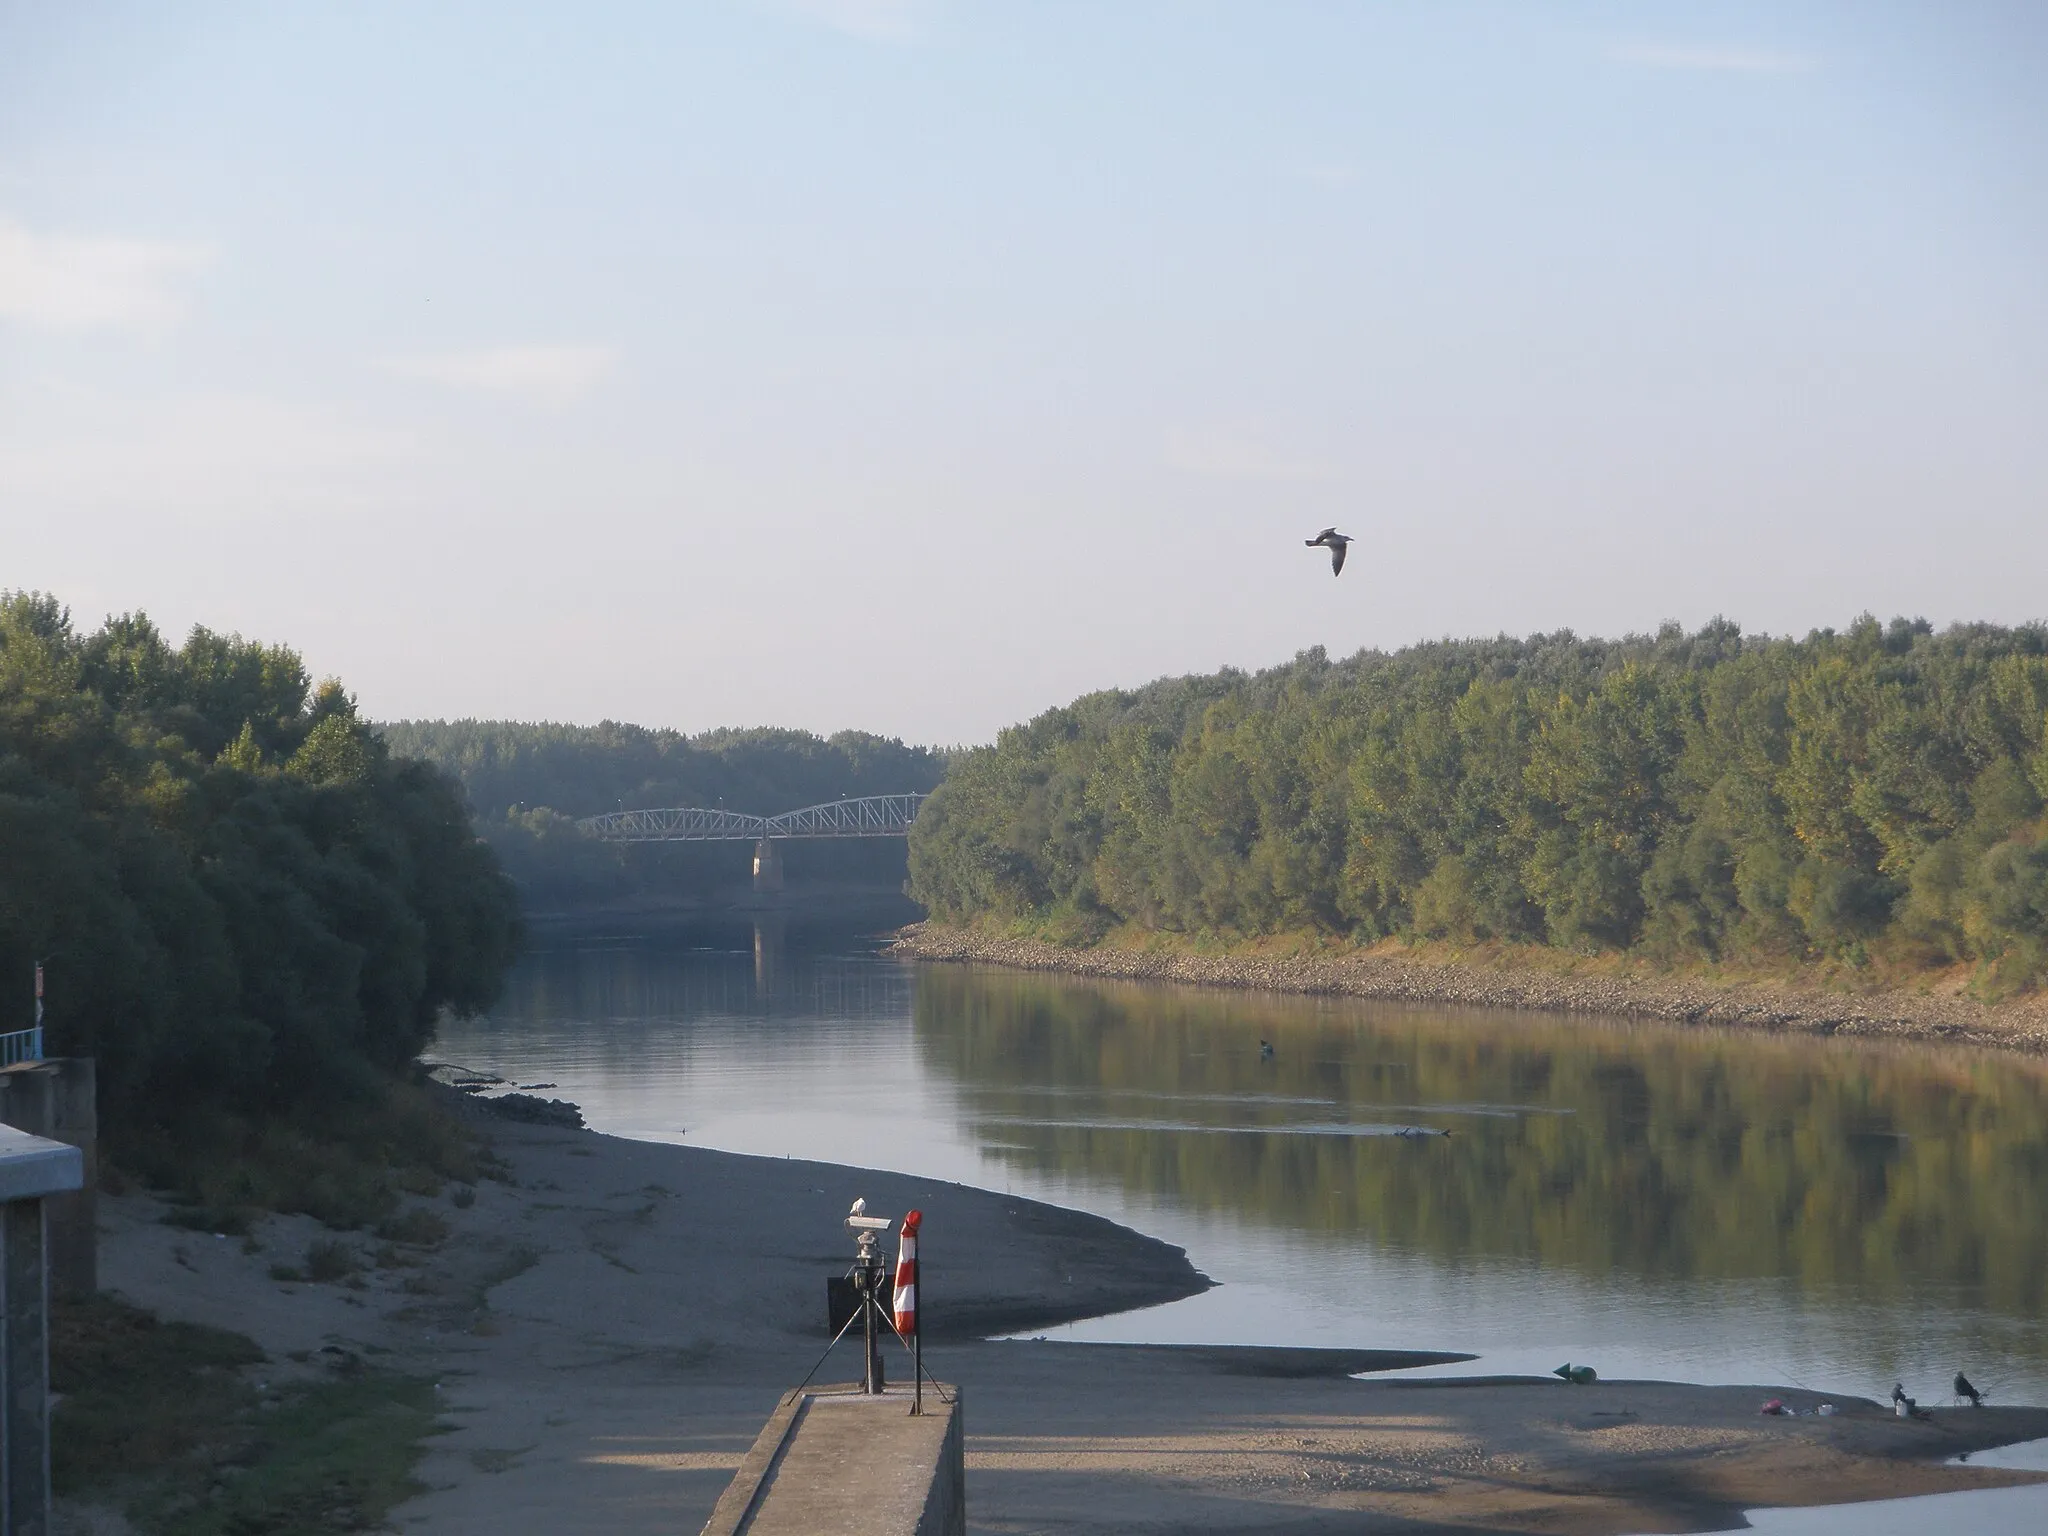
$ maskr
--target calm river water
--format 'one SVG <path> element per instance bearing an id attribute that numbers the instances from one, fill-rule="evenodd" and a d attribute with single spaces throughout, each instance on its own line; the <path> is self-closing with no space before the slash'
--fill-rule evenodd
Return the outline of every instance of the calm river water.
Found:
<path id="1" fill-rule="evenodd" d="M 1086 1208 L 1183 1246 L 1220 1287 L 1186 1302 L 1076 1325 L 1064 1334 L 1094 1340 L 1297 1344 L 1459 1350 L 1482 1356 L 1470 1370 L 1540 1372 L 1570 1360 L 1611 1375 L 1807 1385 L 1884 1398 L 1896 1380 L 1923 1401 L 1942 1402 L 1959 1367 L 1997 1402 L 2048 1402 L 2048 1062 L 1999 1056 L 1472 1011 L 1119 984 L 885 961 L 861 940 L 741 927 L 676 935 L 555 940 L 528 956 L 490 1017 L 450 1025 L 433 1054 L 577 1101 L 595 1128 L 627 1136 L 918 1172 Z M 926 1232 L 934 1305 L 942 1293 L 944 1234 Z"/>

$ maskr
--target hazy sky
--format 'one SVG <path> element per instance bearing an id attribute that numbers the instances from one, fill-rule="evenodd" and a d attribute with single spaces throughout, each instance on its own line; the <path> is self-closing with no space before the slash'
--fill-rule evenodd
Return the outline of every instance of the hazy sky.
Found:
<path id="1" fill-rule="evenodd" d="M 54 590 L 84 623 L 139 606 L 175 635 L 194 622 L 292 643 L 381 717 L 478 714 L 677 725 L 786 724 L 968 742 L 1093 687 L 1429 637 L 1561 628 L 1605 634 L 1722 614 L 1775 633 L 1844 624 L 1861 611 L 2014 621 L 2048 617 L 2048 5 L 1017 4 L 842 0 L 676 5 L 0 4 L 0 585 Z M 1301 540 L 1332 521 L 1361 539 L 1341 580 Z"/>

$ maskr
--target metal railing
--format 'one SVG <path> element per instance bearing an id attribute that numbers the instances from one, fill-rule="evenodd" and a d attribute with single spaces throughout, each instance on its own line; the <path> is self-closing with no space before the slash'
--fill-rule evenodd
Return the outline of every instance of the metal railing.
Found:
<path id="1" fill-rule="evenodd" d="M 43 1060 L 43 1028 L 38 1026 L 31 1029 L 0 1034 L 0 1069 Z"/>
<path id="2" fill-rule="evenodd" d="M 769 816 L 695 807 L 628 810 L 581 818 L 576 825 L 589 835 L 612 842 L 728 841 L 789 837 L 824 838 L 906 836 L 927 794 L 903 793 L 833 801 Z"/>

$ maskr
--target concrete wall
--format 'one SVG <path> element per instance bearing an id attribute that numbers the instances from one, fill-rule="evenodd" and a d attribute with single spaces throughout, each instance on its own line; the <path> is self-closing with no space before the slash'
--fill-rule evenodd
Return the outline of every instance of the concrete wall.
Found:
<path id="1" fill-rule="evenodd" d="M 83 1158 L 78 1148 L 0 1125 L 0 1536 L 50 1536 L 50 1396 L 45 1205 L 78 1190 L 84 1182 Z"/>
<path id="2" fill-rule="evenodd" d="M 939 1410 L 947 1413 L 947 1428 L 936 1468 L 932 1476 L 924 1509 L 915 1528 L 914 1536 L 966 1536 L 963 1416 L 959 1410 L 957 1387 L 955 1403 Z"/>
<path id="3" fill-rule="evenodd" d="M 964 1436 L 958 1388 L 926 1389 L 923 1415 L 909 1415 L 913 1395 L 901 1386 L 879 1395 L 861 1394 L 856 1387 L 823 1387 L 791 1395 L 776 1409 L 715 1508 L 702 1536 L 815 1536 L 827 1532 L 862 1532 L 866 1536 L 965 1536 Z"/>
<path id="4" fill-rule="evenodd" d="M 44 1202 L 50 1287 L 57 1295 L 86 1296 L 97 1290 L 96 1235 L 96 1072 L 93 1058 L 61 1058 L 0 1070 L 0 1123 L 80 1150 L 85 1165 L 82 1189 L 51 1196 Z"/>

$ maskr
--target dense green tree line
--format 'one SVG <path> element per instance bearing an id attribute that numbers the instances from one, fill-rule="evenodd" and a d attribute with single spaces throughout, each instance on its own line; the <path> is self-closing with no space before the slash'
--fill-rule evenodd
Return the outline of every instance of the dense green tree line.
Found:
<path id="1" fill-rule="evenodd" d="M 336 681 L 313 685 L 295 653 L 198 628 L 174 647 L 139 613 L 81 635 L 57 601 L 40 594 L 0 593 L 0 1029 L 28 1026 L 33 962 L 47 961 L 49 1050 L 98 1057 L 104 1112 L 116 1128 L 161 1127 L 229 1112 L 254 1115 L 343 1098 L 404 1067 L 430 1039 L 440 1010 L 477 1011 L 494 998 L 517 945 L 518 914 L 511 886 L 473 832 L 456 785 L 429 765 L 392 756 Z"/>
<path id="2" fill-rule="evenodd" d="M 431 762 L 460 780 L 475 811 L 485 821 L 544 806 L 571 819 L 623 808 L 694 805 L 767 815 L 843 797 L 930 790 L 945 771 L 942 753 L 851 730 L 825 738 L 803 731 L 766 728 L 713 730 L 695 736 L 608 721 L 594 727 L 467 719 L 454 721 L 402 721 L 379 727 L 393 752 Z"/>
<path id="3" fill-rule="evenodd" d="M 1676 958 L 1813 956 L 1977 965 L 2005 988 L 2048 977 L 2048 629 L 1874 621 L 1794 640 L 1745 635 L 1728 622 L 1608 642 L 1563 635 L 1428 645 L 1330 662 L 1318 649 L 1269 672 L 1186 678 L 1080 698 L 962 758 L 919 820 L 910 847 L 913 894 L 943 917 L 1010 916 L 1230 935 L 1314 931 L 1357 936 L 1424 935 L 1641 950 Z"/>
<path id="4" fill-rule="evenodd" d="M 745 843 L 626 847 L 595 841 L 578 831 L 576 818 L 619 809 L 691 805 L 766 815 L 841 798 L 932 789 L 946 771 L 943 753 L 851 730 L 827 737 L 786 729 L 721 729 L 694 736 L 608 721 L 594 727 L 504 721 L 402 721 L 379 728 L 392 752 L 429 761 L 461 781 L 484 835 L 532 908 L 547 911 L 714 895 L 749 883 L 752 849 Z M 800 847 L 788 855 L 789 875 L 900 886 L 905 874 L 901 844 L 889 840 Z"/>

